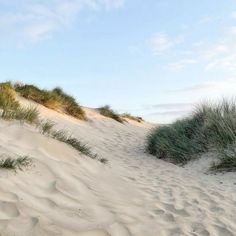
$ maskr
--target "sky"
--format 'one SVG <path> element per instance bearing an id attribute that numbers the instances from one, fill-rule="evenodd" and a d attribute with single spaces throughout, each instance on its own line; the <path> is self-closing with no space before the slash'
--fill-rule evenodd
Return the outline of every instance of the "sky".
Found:
<path id="1" fill-rule="evenodd" d="M 74 96 L 82 106 L 97 107 L 108 104 L 115 110 L 119 112 L 127 112 L 141 116 L 149 121 L 161 123 L 168 123 L 185 116 L 198 104 L 207 100 L 217 100 L 223 97 L 234 97 L 236 93 L 236 0 L 131 0 L 0 0 L 0 81 L 12 80 L 26 83 L 35 84 L 42 88 L 50 89 L 56 86 L 62 87 L 66 92 Z"/>

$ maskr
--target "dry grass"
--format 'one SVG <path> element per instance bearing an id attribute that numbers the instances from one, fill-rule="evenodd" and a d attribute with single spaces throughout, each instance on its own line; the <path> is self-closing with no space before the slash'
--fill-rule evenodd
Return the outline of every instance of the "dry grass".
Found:
<path id="1" fill-rule="evenodd" d="M 19 103 L 16 99 L 16 94 L 14 89 L 10 82 L 5 82 L 7 83 L 0 83 L 0 102 L 1 118 L 8 120 L 16 120 L 25 121 L 29 123 L 36 123 L 38 119 L 38 112 L 36 108 L 31 107 L 25 108 L 21 107 Z"/>
<path id="2" fill-rule="evenodd" d="M 125 122 L 124 121 L 121 116 L 110 108 L 111 107 L 107 105 L 99 108 L 97 108 L 97 109 L 101 115 L 108 117 L 117 121 L 121 123 Z"/>
<path id="3" fill-rule="evenodd" d="M 143 121 L 142 117 L 136 116 L 134 116 L 128 113 L 125 113 L 121 115 L 123 118 L 127 118 L 128 119 L 133 120 L 139 123 L 143 122 Z"/>
<path id="4" fill-rule="evenodd" d="M 56 111 L 64 113 L 72 116 L 78 119 L 85 120 L 86 120 L 86 116 L 84 111 L 81 107 L 76 101 L 73 97 L 67 94 L 60 88 L 55 88 L 51 90 L 46 90 L 40 89 L 37 87 L 33 85 L 27 85 L 15 84 L 15 89 L 21 96 L 34 101 Z"/>

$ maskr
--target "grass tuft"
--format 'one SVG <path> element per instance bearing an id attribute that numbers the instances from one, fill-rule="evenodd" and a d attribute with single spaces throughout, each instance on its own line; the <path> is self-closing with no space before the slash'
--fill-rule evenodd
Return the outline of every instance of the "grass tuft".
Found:
<path id="1" fill-rule="evenodd" d="M 49 120 L 44 120 L 39 122 L 39 127 L 42 134 L 50 134 L 55 124 L 55 123 Z"/>
<path id="2" fill-rule="evenodd" d="M 2 111 L 1 116 L 4 117 L 7 112 L 17 109 L 20 105 L 17 101 L 16 102 L 15 95 L 16 95 L 14 89 L 9 81 L 4 83 L 0 83 L 0 108 Z"/>
<path id="3" fill-rule="evenodd" d="M 27 156 L 22 156 L 21 158 L 21 156 L 15 159 L 11 158 L 12 157 L 7 157 L 3 159 L 0 160 L 0 168 L 4 169 L 15 170 L 15 171 L 19 169 L 19 170 L 23 170 L 23 168 L 30 166 L 32 164 L 32 160 Z"/>
<path id="4" fill-rule="evenodd" d="M 235 156 L 233 157 L 225 157 L 221 158 L 218 162 L 214 162 L 210 168 L 210 171 L 217 172 L 235 172 L 236 170 L 236 158 Z"/>
<path id="5" fill-rule="evenodd" d="M 63 130 L 56 130 L 58 131 L 52 130 L 51 133 L 51 137 L 57 140 L 65 143 L 69 145 L 78 151 L 84 154 L 85 155 L 89 156 L 90 158 L 94 159 L 98 156 L 97 155 L 92 153 L 90 148 L 85 144 L 83 144 L 77 139 L 73 137 L 65 131 Z"/>
<path id="6" fill-rule="evenodd" d="M 110 108 L 111 107 L 107 105 L 99 108 L 97 108 L 97 109 L 101 115 L 108 117 L 117 121 L 121 123 L 125 122 L 124 121 L 124 119 L 122 119 L 122 117 Z"/>
<path id="7" fill-rule="evenodd" d="M 84 111 L 81 107 L 76 101 L 73 97 L 67 94 L 60 88 L 55 88 L 51 90 L 47 90 L 41 89 L 33 85 L 29 85 L 16 84 L 15 89 L 21 96 L 34 101 L 56 111 L 61 112 L 82 120 L 86 120 L 86 116 Z"/>
<path id="8" fill-rule="evenodd" d="M 214 164 L 211 168 L 218 170 L 222 169 L 232 171 L 230 170 L 235 170 L 236 151 L 231 151 L 236 148 L 236 104 L 235 100 L 229 100 L 223 99 L 222 101 L 216 104 L 208 103 L 203 104 L 197 107 L 189 117 L 178 121 L 170 125 L 166 126 L 158 127 L 151 131 L 151 132 L 147 138 L 147 151 L 151 154 L 155 155 L 158 158 L 167 160 L 173 162 L 173 163 L 184 164 L 193 159 L 200 154 L 210 151 L 215 152 L 218 157 L 219 155 L 219 161 Z"/>
<path id="9" fill-rule="evenodd" d="M 36 108 L 30 107 L 26 108 L 20 107 L 19 103 L 16 99 L 16 94 L 14 89 L 10 82 L 5 82 L 7 83 L 0 83 L 0 100 L 1 118 L 8 120 L 12 120 L 14 119 L 22 121 L 25 121 L 29 123 L 33 123 L 37 122 L 38 118 L 38 114 L 39 114 Z"/>
<path id="10" fill-rule="evenodd" d="M 123 118 L 127 118 L 128 119 L 133 120 L 139 123 L 143 122 L 143 118 L 138 116 L 134 116 L 128 113 L 125 113 L 121 115 Z"/>

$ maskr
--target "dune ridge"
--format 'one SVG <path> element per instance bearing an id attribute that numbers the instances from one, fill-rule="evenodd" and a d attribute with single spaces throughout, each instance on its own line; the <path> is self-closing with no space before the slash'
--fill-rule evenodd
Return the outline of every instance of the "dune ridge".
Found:
<path id="1" fill-rule="evenodd" d="M 235 173 L 204 175 L 198 165 L 205 166 L 205 160 L 189 164 L 184 168 L 158 160 L 145 152 L 145 138 L 152 125 L 145 122 L 139 123 L 131 120 L 123 124 L 102 116 L 94 109 L 84 108 L 88 121 L 80 121 L 76 119 L 49 109 L 22 98 L 18 98 L 24 106 L 33 105 L 37 106 L 41 117 L 51 120 L 56 123 L 57 128 L 68 130 L 77 138 L 90 146 L 95 153 L 109 161 L 106 165 L 92 159 L 84 157 L 71 147 L 41 134 L 32 126 L 13 121 L 9 122 L 1 120 L 0 125 L 1 130 L 0 139 L 1 143 L 0 154 L 10 154 L 27 155 L 31 157 L 33 162 L 32 166 L 23 172 L 0 171 L 0 236 L 41 236 L 45 235 L 86 236 L 154 236 L 201 235 L 231 236 L 235 235 L 236 229 L 235 221 L 236 211 L 236 177 Z"/>

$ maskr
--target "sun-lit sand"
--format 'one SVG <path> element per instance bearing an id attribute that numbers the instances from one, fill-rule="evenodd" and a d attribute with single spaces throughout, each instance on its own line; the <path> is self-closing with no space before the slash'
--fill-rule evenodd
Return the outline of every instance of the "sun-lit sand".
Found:
<path id="1" fill-rule="evenodd" d="M 56 128 L 62 128 L 68 130 L 76 137 L 89 145 L 100 157 L 109 160 L 106 165 L 82 155 L 67 145 L 42 135 L 33 127 L 29 125 L 22 125 L 18 122 L 12 122 L 0 121 L 0 154 L 10 154 L 29 155 L 33 160 L 33 165 L 24 171 L 13 172 L 4 170 L 0 170 L 0 236 L 55 236 L 59 235 L 70 236 L 173 236 L 181 235 L 206 236 L 231 236 L 236 235 L 236 174 L 232 173 L 213 175 L 204 174 L 209 157 L 189 164 L 184 168 L 159 160 L 145 153 L 144 149 L 145 137 L 152 125 L 147 123 L 138 123 L 133 121 L 123 124 L 102 116 L 92 109 L 85 108 L 89 121 L 80 121 L 38 105 L 41 117 L 56 122 Z M 31 102 L 21 99 L 23 104 L 27 105 Z"/>

